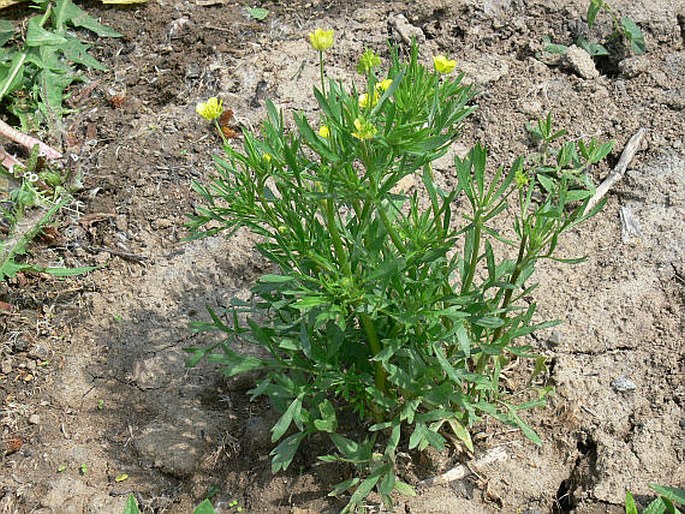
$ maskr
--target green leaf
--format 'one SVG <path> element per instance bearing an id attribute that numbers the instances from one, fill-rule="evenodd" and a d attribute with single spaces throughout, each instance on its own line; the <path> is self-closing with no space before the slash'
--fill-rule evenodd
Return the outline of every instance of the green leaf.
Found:
<path id="1" fill-rule="evenodd" d="M 258 21 L 263 21 L 268 16 L 269 12 L 267 9 L 254 7 L 255 8 L 249 8 L 248 11 L 248 16 Z"/>
<path id="2" fill-rule="evenodd" d="M 463 442 L 469 451 L 473 452 L 474 450 L 472 440 L 468 431 L 459 421 L 454 418 L 448 419 L 448 423 L 452 429 L 457 438 Z"/>
<path id="3" fill-rule="evenodd" d="M 649 484 L 649 487 L 660 495 L 668 499 L 673 502 L 678 504 L 685 505 L 685 489 L 674 487 L 665 486 L 656 484 Z"/>
<path id="4" fill-rule="evenodd" d="M 291 402 L 289 406 L 271 430 L 272 434 L 271 439 L 272 443 L 277 441 L 285 434 L 294 418 L 299 416 L 302 406 L 302 396 L 298 396 Z"/>
<path id="5" fill-rule="evenodd" d="M 39 47 L 55 45 L 63 45 L 67 43 L 67 40 L 62 36 L 49 31 L 40 26 L 40 19 L 37 17 L 33 17 L 29 19 L 25 41 L 27 46 L 32 47 Z"/>
<path id="6" fill-rule="evenodd" d="M 129 494 L 122 514 L 140 514 L 137 502 L 133 494 Z"/>
<path id="7" fill-rule="evenodd" d="M 630 41 L 631 49 L 635 54 L 640 55 L 644 54 L 646 50 L 646 44 L 642 32 L 635 22 L 630 18 L 624 15 L 621 19 L 621 27 L 626 38 Z"/>
<path id="8" fill-rule="evenodd" d="M 270 274 L 265 274 L 259 278 L 259 283 L 266 283 L 277 284 L 289 282 L 295 279 L 291 276 L 278 275 Z"/>
<path id="9" fill-rule="evenodd" d="M 631 493 L 628 491 L 626 491 L 625 506 L 625 514 L 639 514 L 638 510 L 633 497 Z"/>
<path id="10" fill-rule="evenodd" d="M 581 36 L 577 39 L 576 43 L 579 47 L 583 48 L 587 53 L 594 57 L 602 56 L 606 56 L 610 55 L 609 51 L 604 46 L 599 43 L 593 43 L 588 41 L 585 37 Z"/>
<path id="11" fill-rule="evenodd" d="M 14 25 L 8 20 L 4 20 L 0 19 L 0 46 L 4 46 L 13 36 L 15 31 Z"/>
<path id="12" fill-rule="evenodd" d="M 588 27 L 592 27 L 595 22 L 597 15 L 604 5 L 604 0 L 591 0 L 591 1 L 588 7 L 587 16 L 587 21 Z"/>
<path id="13" fill-rule="evenodd" d="M 284 440 L 269 454 L 273 456 L 272 461 L 272 472 L 275 473 L 282 470 L 286 470 L 291 463 L 301 443 L 307 435 L 306 431 L 291 435 Z"/>
<path id="14" fill-rule="evenodd" d="M 568 50 L 568 46 L 560 44 L 553 43 L 549 36 L 545 36 L 542 38 L 544 51 L 545 51 L 551 54 L 563 54 Z"/>
<path id="15" fill-rule="evenodd" d="M 321 419 L 314 420 L 314 425 L 317 430 L 329 433 L 334 433 L 337 428 L 337 421 L 335 409 L 330 401 L 327 398 L 319 407 L 321 415 Z"/>
<path id="16" fill-rule="evenodd" d="M 668 511 L 668 507 L 663 498 L 659 497 L 652 501 L 645 509 L 642 514 L 666 514 Z M 672 512 L 667 514 L 673 514 Z"/>
<path id="17" fill-rule="evenodd" d="M 514 411 L 510 411 L 510 416 L 512 420 L 518 427 L 526 437 L 538 446 L 542 446 L 542 442 L 540 438 L 536 432 L 517 415 Z"/>
<path id="18" fill-rule="evenodd" d="M 81 27 L 91 31 L 101 37 L 113 37 L 114 39 L 123 35 L 110 28 L 100 24 L 97 20 L 89 15 L 83 10 L 77 6 L 70 0 L 60 0 L 55 8 L 54 21 L 55 26 L 58 30 L 63 31 L 67 24 L 77 27 Z"/>
<path id="19" fill-rule="evenodd" d="M 400 493 L 406 496 L 416 496 L 416 492 L 412 486 L 406 483 L 405 483 L 398 480 L 395 483 L 395 489 Z"/>
<path id="20" fill-rule="evenodd" d="M 193 512 L 193 514 L 216 514 L 216 511 L 213 506 L 211 502 L 207 499 L 206 499 L 201 502 Z"/>

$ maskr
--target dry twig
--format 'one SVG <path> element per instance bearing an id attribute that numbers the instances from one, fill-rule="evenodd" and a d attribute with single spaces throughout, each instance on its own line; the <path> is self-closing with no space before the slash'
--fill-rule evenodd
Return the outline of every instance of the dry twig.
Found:
<path id="1" fill-rule="evenodd" d="M 616 183 L 622 179 L 626 171 L 629 164 L 638 150 L 643 137 L 648 130 L 644 128 L 640 128 L 631 138 L 626 145 L 619 159 L 618 163 L 596 190 L 596 192 L 590 200 L 584 212 L 586 214 L 591 211 Z"/>
<path id="2" fill-rule="evenodd" d="M 497 447 L 490 450 L 478 459 L 472 462 L 468 465 L 461 464 L 438 476 L 429 478 L 420 482 L 418 487 L 429 487 L 437 485 L 445 484 L 468 477 L 472 472 L 471 467 L 477 468 L 481 466 L 493 463 L 505 459 L 508 455 L 505 447 Z"/>

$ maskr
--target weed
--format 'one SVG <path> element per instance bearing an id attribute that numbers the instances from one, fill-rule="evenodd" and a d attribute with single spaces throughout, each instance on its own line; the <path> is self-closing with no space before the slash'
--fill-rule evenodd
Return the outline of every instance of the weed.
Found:
<path id="1" fill-rule="evenodd" d="M 0 100 L 7 102 L 7 109 L 18 118 L 24 132 L 45 123 L 52 127 L 58 122 L 66 111 L 63 103 L 67 88 L 75 82 L 82 80 L 76 67 L 78 65 L 97 70 L 105 70 L 104 66 L 88 53 L 90 46 L 69 31 L 69 27 L 84 28 L 102 37 L 121 37 L 119 33 L 100 24 L 70 0 L 33 0 L 34 7 L 43 13 L 30 17 L 21 43 L 11 45 L 15 38 L 15 30 L 11 22 L 3 19 L 0 23 Z"/>
<path id="2" fill-rule="evenodd" d="M 638 25 L 628 16 L 619 17 L 605 0 L 590 0 L 586 15 L 586 21 L 588 29 L 592 29 L 597 19 L 598 14 L 605 11 L 611 18 L 613 30 L 603 42 L 591 41 L 584 35 L 579 35 L 576 40 L 576 44 L 583 49 L 594 58 L 608 57 L 620 53 L 617 47 L 627 41 L 631 52 L 638 56 L 645 53 L 646 49 L 644 37 Z M 567 49 L 566 45 L 554 44 L 548 36 L 542 39 L 545 45 L 545 51 L 553 54 L 564 53 Z"/>
<path id="3" fill-rule="evenodd" d="M 141 514 L 135 497 L 133 494 L 129 494 L 122 514 Z M 211 503 L 208 499 L 205 499 L 194 509 L 193 514 L 216 514 L 216 511 Z"/>
<path id="4" fill-rule="evenodd" d="M 601 205 L 584 215 L 584 209 L 595 188 L 587 174 L 590 165 L 603 159 L 613 146 L 594 142 L 560 143 L 564 132 L 553 130 L 551 116 L 536 125 L 541 149 L 527 158 L 519 157 L 510 168 L 488 169 L 486 149 L 478 143 L 465 157 L 454 160 L 458 185 L 449 191 L 437 186 L 432 165 L 460 135 L 464 121 L 473 111 L 474 90 L 452 74 L 457 62 L 437 55 L 433 71 L 420 64 L 416 45 L 405 60 L 393 49 L 386 73 L 381 74 L 381 61 L 365 53 L 358 69 L 366 79 L 361 89 L 346 89 L 340 81 L 324 80 L 323 52 L 333 44 L 333 32 L 318 30 L 309 36 L 320 57 L 322 84 L 314 92 L 321 114 L 318 130 L 301 114 L 294 115 L 295 129 L 287 129 L 283 114 L 267 102 L 268 115 L 258 135 L 245 130 L 241 150 L 225 144 L 225 157 L 216 157 L 217 176 L 208 184 L 194 183 L 205 204 L 191 217 L 190 228 L 196 237 L 245 227 L 261 237 L 257 248 L 278 270 L 262 276 L 253 288 L 254 301 L 234 300 L 229 307 L 208 311 L 212 321 L 193 323 L 194 331 L 221 331 L 226 339 L 205 348 L 190 348 L 190 367 L 205 358 L 217 363 L 228 377 L 255 370 L 263 373 L 251 395 L 269 397 L 282 414 L 271 430 L 273 473 L 290 467 L 302 442 L 315 435 L 329 437 L 333 451 L 317 458 L 354 468 L 353 477 L 335 486 L 331 496 L 351 492 L 345 512 L 353 512 L 375 488 L 387 506 L 394 491 L 413 495 L 413 488 L 401 479 L 395 464 L 398 453 L 432 447 L 442 451 L 450 439 L 473 451 L 470 429 L 486 416 L 514 426 L 537 445 L 542 440 L 523 418 L 524 410 L 545 405 L 551 388 L 542 386 L 524 391 L 510 391 L 502 381 L 507 367 L 519 358 L 533 361 L 530 382 L 544 370 L 544 360 L 520 341 L 523 337 L 557 322 L 534 323 L 536 304 L 529 301 L 536 263 L 543 258 L 564 261 L 554 255 L 560 235 L 600 211 Z M 404 190 L 401 185 L 414 176 L 421 194 Z M 234 350 L 235 343 L 256 348 L 248 355 Z"/>
<path id="5" fill-rule="evenodd" d="M 685 506 L 685 489 L 673 487 L 664 486 L 656 484 L 650 484 L 650 488 L 660 495 L 659 497 L 654 500 L 643 510 L 642 514 L 681 514 L 681 510 L 677 509 L 677 505 Z M 626 514 L 639 514 L 634 498 L 630 492 L 626 490 L 625 510 Z"/>

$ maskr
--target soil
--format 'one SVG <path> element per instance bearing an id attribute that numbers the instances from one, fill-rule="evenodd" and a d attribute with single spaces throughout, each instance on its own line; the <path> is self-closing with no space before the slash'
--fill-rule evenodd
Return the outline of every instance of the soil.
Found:
<path id="1" fill-rule="evenodd" d="M 223 305 L 234 297 L 247 298 L 250 285 L 268 266 L 253 250 L 254 239 L 246 233 L 187 242 L 184 221 L 200 200 L 191 189 L 191 181 L 208 177 L 221 143 L 194 110 L 197 102 L 218 94 L 235 113 L 237 124 L 253 128 L 264 115 L 264 100 L 270 97 L 280 108 L 315 114 L 311 91 L 318 78 L 316 53 L 310 50 L 305 34 L 320 26 L 336 30 L 336 44 L 327 55 L 329 75 L 351 82 L 356 58 L 366 46 L 385 55 L 387 40 L 417 35 L 426 61 L 437 52 L 454 57 L 480 90 L 478 111 L 469 120 L 456 154 L 479 140 L 489 147 L 492 161 L 507 164 L 532 146 L 524 125 L 549 111 L 572 138 L 595 136 L 618 141 L 608 163 L 615 164 L 626 141 L 642 126 L 649 132 L 623 180 L 616 185 L 603 212 L 561 241 L 562 255 L 589 257 L 577 267 L 548 261 L 541 265 L 534 295 L 543 317 L 565 321 L 557 329 L 537 334 L 534 343 L 548 358 L 549 381 L 557 390 L 549 406 L 526 415 L 545 443 L 538 449 L 516 431 L 490 422 L 478 428 L 475 461 L 455 452 L 414 456 L 403 471 L 415 483 L 469 460 L 473 473 L 464 479 L 420 489 L 415 498 L 397 498 L 398 513 L 620 513 L 627 489 L 644 505 L 651 498 L 650 482 L 685 488 L 685 7 L 680 0 L 611 1 L 613 11 L 630 16 L 645 33 L 647 54 L 606 59 L 588 70 L 587 62 L 553 61 L 541 55 L 543 36 L 568 45 L 582 32 L 585 1 L 521 0 L 324 1 L 262 2 L 270 15 L 262 22 L 250 18 L 244 5 L 221 0 L 152 0 L 128 7 L 85 4 L 89 12 L 125 35 L 122 39 L 94 40 L 98 57 L 110 67 L 74 93 L 75 112 L 47 140 L 68 154 L 67 166 L 81 173 L 84 187 L 58 220 L 59 243 L 39 241 L 32 254 L 35 261 L 102 266 L 86 276 L 60 281 L 26 274 L 0 286 L 0 299 L 14 307 L 0 314 L 0 391 L 3 456 L 0 461 L 0 513 L 121 513 L 128 493 L 134 493 L 144 513 L 188 513 L 209 493 L 220 512 L 337 513 L 343 504 L 326 496 L 332 485 L 343 479 L 344 470 L 318 464 L 304 452 L 287 473 L 271 475 L 269 428 L 275 415 L 266 402 L 250 402 L 242 383 L 226 384 L 209 364 L 186 369 L 184 347 L 206 344 L 208 336 L 193 334 L 188 322 L 208 319 L 205 306 Z M 611 31 L 611 22 L 602 17 L 589 35 L 597 39 Z M 504 448 L 504 458 L 480 465 L 477 459 L 495 448 Z M 449 162 L 442 161 L 436 169 L 448 184 L 455 176 Z M 639 234 L 624 233 L 622 221 L 632 216 L 640 226 Z M 608 166 L 594 170 L 598 180 L 607 174 Z M 372 495 L 368 511 L 381 510 Z M 15 20 L 27 14 L 14 9 Z"/>

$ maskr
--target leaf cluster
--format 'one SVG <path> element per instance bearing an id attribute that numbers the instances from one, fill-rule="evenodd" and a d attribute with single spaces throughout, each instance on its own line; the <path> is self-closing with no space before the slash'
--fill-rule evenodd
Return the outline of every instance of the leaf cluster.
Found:
<path id="1" fill-rule="evenodd" d="M 647 506 L 642 512 L 642 514 L 681 514 L 682 512 L 677 506 L 685 506 L 685 489 L 654 484 L 650 484 L 650 488 L 660 495 Z M 639 514 L 637 506 L 632 494 L 626 490 L 625 510 L 626 514 Z"/>
<path id="2" fill-rule="evenodd" d="M 508 366 L 518 359 L 532 359 L 531 381 L 545 370 L 544 360 L 520 342 L 524 336 L 556 323 L 535 321 L 536 304 L 526 299 L 535 286 L 529 282 L 539 259 L 552 259 L 561 234 L 599 211 L 582 214 L 595 187 L 586 173 L 591 165 L 605 157 L 612 147 L 594 142 L 557 143 L 565 133 L 553 130 L 551 116 L 536 125 L 541 149 L 505 168 L 489 169 L 486 149 L 478 144 L 464 157 L 454 159 L 458 185 L 448 191 L 437 185 L 431 163 L 446 153 L 461 131 L 475 92 L 462 82 L 463 76 L 447 78 L 420 65 L 415 45 L 407 62 L 394 53 L 385 78 L 369 68 L 361 91 L 332 80 L 315 95 L 328 136 L 322 136 L 303 115 L 294 115 L 294 129 L 288 129 L 282 115 L 271 103 L 259 136 L 246 131 L 242 149 L 225 146 L 225 157 L 216 157 L 216 177 L 210 182 L 193 184 L 204 203 L 191 218 L 190 227 L 197 237 L 245 227 L 262 237 L 257 248 L 278 270 L 261 277 L 253 288 L 254 300 L 210 310 L 211 321 L 194 323 L 195 331 L 221 331 L 225 340 L 207 347 L 189 349 L 191 367 L 204 358 L 219 364 L 227 377 L 254 370 L 263 374 L 251 395 L 269 397 L 282 414 L 271 430 L 273 472 L 289 468 L 303 440 L 319 434 L 329 438 L 334 451 L 318 458 L 355 467 L 356 475 L 335 487 L 331 495 L 352 491 L 345 512 L 352 512 L 373 489 L 390 506 L 393 491 L 411 495 L 413 489 L 397 475 L 397 453 L 458 444 L 473 452 L 470 430 L 486 416 L 516 426 L 537 445 L 542 440 L 521 416 L 526 409 L 544 405 L 551 389 L 543 386 L 524 394 L 510 389 L 505 379 Z M 359 119 L 374 129 L 372 138 L 356 130 Z M 385 91 L 378 90 L 381 79 L 393 81 Z M 415 188 L 402 187 L 409 176 L 414 177 Z M 235 350 L 237 346 L 255 348 L 249 355 Z M 506 236 L 500 226 L 512 224 Z"/>
<path id="3" fill-rule="evenodd" d="M 104 71 L 104 66 L 89 53 L 90 45 L 72 32 L 73 28 L 84 28 L 101 37 L 121 37 L 119 33 L 102 25 L 70 0 L 33 0 L 34 7 L 42 12 L 29 18 L 24 33 L 18 36 L 15 26 L 8 20 L 0 20 L 0 101 L 5 101 L 10 112 L 19 118 L 23 129 L 27 130 L 32 121 L 37 125 L 44 122 L 52 127 L 66 111 L 63 103 L 68 87 L 75 82 L 81 80 L 77 66 Z"/>
<path id="4" fill-rule="evenodd" d="M 617 48 L 625 42 L 632 53 L 636 55 L 641 55 L 645 53 L 646 47 L 644 36 L 638 25 L 628 16 L 617 16 L 605 0 L 590 0 L 586 15 L 587 28 L 591 29 L 595 26 L 599 13 L 606 12 L 610 17 L 612 25 L 612 32 L 601 41 L 592 41 L 582 34 L 577 37 L 575 43 L 594 58 L 610 57 L 620 53 Z M 553 43 L 549 37 L 544 37 L 543 41 L 545 51 L 554 54 L 562 54 L 567 51 L 567 46 Z"/>

